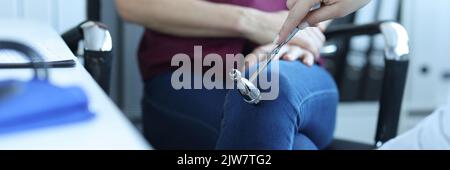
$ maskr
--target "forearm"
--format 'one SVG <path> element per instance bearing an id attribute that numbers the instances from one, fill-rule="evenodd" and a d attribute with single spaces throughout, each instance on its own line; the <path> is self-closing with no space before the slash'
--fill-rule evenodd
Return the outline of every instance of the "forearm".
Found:
<path id="1" fill-rule="evenodd" d="M 245 18 L 258 12 L 256 10 L 238 6 L 213 3 L 202 0 L 116 0 L 120 15 L 126 20 L 132 22 L 136 23 L 157 31 L 178 36 L 197 37 L 238 37 L 243 36 L 242 23 Z"/>

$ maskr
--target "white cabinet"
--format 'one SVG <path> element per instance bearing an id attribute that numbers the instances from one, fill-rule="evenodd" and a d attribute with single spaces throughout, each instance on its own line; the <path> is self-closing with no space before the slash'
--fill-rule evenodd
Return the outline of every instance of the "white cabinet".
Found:
<path id="1" fill-rule="evenodd" d="M 74 26 L 75 26 L 86 19 L 86 0 L 0 0 L 0 18 L 18 18 L 25 19 L 36 20 L 40 22 L 51 24 L 57 31 L 61 33 Z"/>
<path id="2" fill-rule="evenodd" d="M 446 103 L 449 86 L 450 62 L 450 9 L 450 1 L 446 0 L 431 0 L 427 1 L 421 0 L 405 0 L 404 13 L 404 24 L 409 32 L 411 39 L 411 65 L 406 99 L 411 110 L 424 110 L 436 108 L 439 105 Z"/>

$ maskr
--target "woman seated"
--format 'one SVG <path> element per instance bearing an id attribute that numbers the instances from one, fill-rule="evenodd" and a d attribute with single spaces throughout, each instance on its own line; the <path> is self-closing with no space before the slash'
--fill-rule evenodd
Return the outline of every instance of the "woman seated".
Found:
<path id="1" fill-rule="evenodd" d="M 326 27 L 325 23 L 307 29 L 299 34 L 280 53 L 279 70 L 268 70 L 279 75 L 279 95 L 275 100 L 263 101 L 258 105 L 252 105 L 245 102 L 237 90 L 199 88 L 178 90 L 173 87 L 172 76 L 176 68 L 171 67 L 172 58 L 180 53 L 195 58 L 195 46 L 201 46 L 201 57 L 212 53 L 217 54 L 226 60 L 228 54 L 243 54 L 247 56 L 262 56 L 258 54 L 270 52 L 274 47 L 272 43 L 288 14 L 285 0 L 121 0 L 117 0 L 117 6 L 122 19 L 142 25 L 147 28 L 141 42 L 139 53 L 140 68 L 145 87 L 142 103 L 145 136 L 156 149 L 233 149 L 298 150 L 302 149 L 313 150 L 324 148 L 332 141 L 335 124 L 335 117 L 338 100 L 338 93 L 332 77 L 322 68 L 314 64 L 319 57 L 319 50 L 325 42 L 323 31 Z M 254 67 L 259 58 L 247 57 L 247 63 Z M 194 78 L 203 74 L 192 74 Z M 223 81 L 228 78 L 224 72 Z"/>

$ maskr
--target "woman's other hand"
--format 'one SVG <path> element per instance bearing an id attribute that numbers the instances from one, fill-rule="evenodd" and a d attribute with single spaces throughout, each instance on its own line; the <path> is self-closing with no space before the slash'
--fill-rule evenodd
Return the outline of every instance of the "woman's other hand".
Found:
<path id="1" fill-rule="evenodd" d="M 320 57 L 320 49 L 324 46 L 326 39 L 323 33 L 320 28 L 315 27 L 311 27 L 306 29 L 299 32 L 294 39 L 282 48 L 277 56 L 275 56 L 275 60 L 281 59 L 283 60 L 290 61 L 301 60 L 305 65 L 312 66 Z M 247 68 L 253 66 L 259 62 L 263 62 L 267 57 L 267 55 L 277 46 L 274 44 L 269 44 L 260 47 L 254 50 L 251 54 L 246 57 L 246 63 Z"/>
<path id="2" fill-rule="evenodd" d="M 285 45 L 275 57 L 273 60 L 280 60 L 280 59 L 288 61 L 294 61 L 298 60 L 302 61 L 305 65 L 312 66 L 314 63 L 314 55 L 310 52 L 298 46 L 292 45 Z M 267 58 L 269 53 L 277 46 L 273 44 L 269 44 L 260 47 L 256 49 L 250 54 L 245 57 L 245 68 L 241 68 L 241 71 L 243 71 L 256 65 L 256 64 L 265 62 Z"/>
<path id="3" fill-rule="evenodd" d="M 315 61 L 317 61 L 320 57 L 320 51 L 321 49 L 324 45 L 326 41 L 326 38 L 322 31 L 322 30 L 317 27 L 309 27 L 299 32 L 294 39 L 291 40 L 288 44 L 292 46 L 297 46 L 307 51 L 311 54 L 313 55 Z"/>

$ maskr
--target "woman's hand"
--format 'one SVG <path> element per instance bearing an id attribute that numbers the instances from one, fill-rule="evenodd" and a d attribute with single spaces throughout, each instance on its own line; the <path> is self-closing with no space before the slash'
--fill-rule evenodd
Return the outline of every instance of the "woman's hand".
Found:
<path id="1" fill-rule="evenodd" d="M 289 61 L 301 60 L 305 65 L 309 66 L 313 66 L 315 61 L 319 60 L 320 54 L 320 50 L 323 46 L 326 39 L 324 35 L 320 29 L 316 27 L 311 27 L 299 32 L 293 40 L 282 48 L 277 56 L 275 56 L 275 61 L 280 59 L 284 60 Z M 246 68 L 253 66 L 259 62 L 264 62 L 268 54 L 277 46 L 273 44 L 269 44 L 260 47 L 256 49 L 251 54 L 246 57 Z"/>
<path id="2" fill-rule="evenodd" d="M 294 61 L 298 60 L 302 61 L 305 65 L 310 66 L 314 65 L 314 55 L 310 52 L 301 48 L 301 47 L 293 45 L 285 45 L 275 57 L 273 60 L 280 60 L 280 59 L 288 61 Z M 251 68 L 251 67 L 256 65 L 256 64 L 265 62 L 267 58 L 269 53 L 276 47 L 274 44 L 269 44 L 260 47 L 256 49 L 252 53 L 245 57 L 245 69 Z M 243 69 L 242 67 L 241 71 L 245 71 Z"/>
<path id="3" fill-rule="evenodd" d="M 314 60 L 318 60 L 320 56 L 320 51 L 321 49 L 324 45 L 326 41 L 326 38 L 321 29 L 317 27 L 309 27 L 299 32 L 294 39 L 291 40 L 288 44 L 290 45 L 297 46 L 307 51 L 313 55 L 314 56 Z"/>
<path id="4" fill-rule="evenodd" d="M 310 25 L 314 25 L 320 22 L 336 18 L 343 17 L 357 10 L 365 5 L 371 1 L 369 0 L 288 0 L 287 5 L 290 10 L 289 15 L 280 32 L 277 43 L 284 42 L 292 31 L 292 30 L 303 22 L 306 22 Z M 310 10 L 314 5 L 319 3 L 322 4 L 321 8 L 311 12 Z"/>

